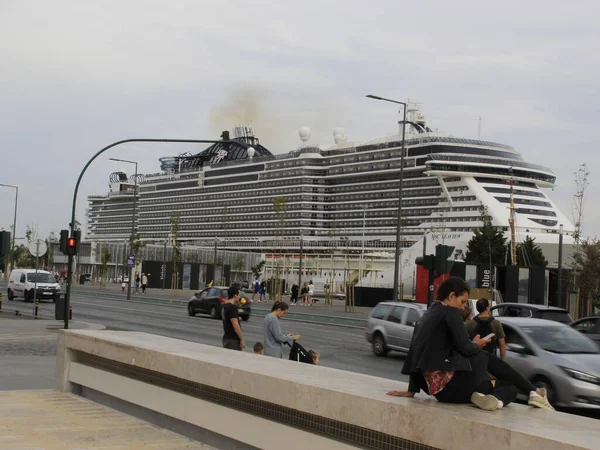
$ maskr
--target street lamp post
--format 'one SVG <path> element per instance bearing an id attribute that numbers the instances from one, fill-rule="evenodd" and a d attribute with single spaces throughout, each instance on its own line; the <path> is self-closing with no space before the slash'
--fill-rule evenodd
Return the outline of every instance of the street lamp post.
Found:
<path id="1" fill-rule="evenodd" d="M 366 211 L 369 206 L 370 205 L 367 204 L 363 205 L 363 221 L 362 236 L 361 257 L 360 266 L 359 277 L 359 282 L 363 280 L 364 274 L 364 259 L 365 239 L 366 217 Z"/>
<path id="2" fill-rule="evenodd" d="M 131 226 L 130 243 L 130 250 L 132 254 L 134 251 L 135 229 L 137 194 L 138 163 L 134 161 L 127 160 L 115 158 L 109 158 L 111 161 L 122 162 L 136 165 L 135 166 L 134 185 L 133 199 L 132 222 Z M 127 290 L 127 299 L 130 300 L 131 298 L 131 288 L 135 266 L 129 269 L 129 280 Z M 138 261 L 135 261 L 136 266 Z"/>
<path id="3" fill-rule="evenodd" d="M 14 268 L 15 242 L 16 230 L 17 208 L 18 202 L 18 186 L 16 186 L 5 184 L 0 184 L 0 186 L 5 187 L 11 188 L 15 189 L 15 200 L 14 215 L 13 222 L 12 239 L 12 243 L 10 255 L 10 270 L 12 271 Z"/>
<path id="4" fill-rule="evenodd" d="M 71 221 L 69 225 L 70 231 L 70 235 L 74 236 L 76 210 L 78 191 L 83 177 L 88 168 L 96 158 L 108 150 L 121 144 L 137 142 L 170 143 L 210 144 L 229 143 L 230 139 L 220 140 L 208 140 L 186 139 L 168 139 L 146 138 L 136 138 L 117 141 L 101 149 L 92 156 L 85 165 L 79 175 L 74 189 L 72 202 L 71 215 Z M 65 305 L 64 312 L 64 328 L 68 329 L 71 286 L 71 281 L 73 266 L 73 255 L 68 255 L 68 274 Z"/>
<path id="5" fill-rule="evenodd" d="M 399 300 L 399 294 L 398 289 L 400 285 L 401 273 L 400 255 L 401 251 L 401 229 L 402 225 L 401 221 L 402 215 L 403 190 L 405 147 L 405 135 L 407 115 L 407 103 L 389 99 L 373 95 L 366 95 L 367 98 L 389 102 L 402 105 L 403 109 L 402 136 L 401 158 L 400 179 L 400 183 L 398 197 L 397 222 L 395 255 L 394 274 L 393 299 Z"/>

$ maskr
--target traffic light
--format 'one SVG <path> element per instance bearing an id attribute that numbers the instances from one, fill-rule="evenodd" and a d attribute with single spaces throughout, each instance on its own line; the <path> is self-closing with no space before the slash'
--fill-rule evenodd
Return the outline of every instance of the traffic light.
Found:
<path id="1" fill-rule="evenodd" d="M 8 255 L 10 252 L 10 245 L 11 233 L 6 231 L 0 231 L 0 255 Z"/>
<path id="2" fill-rule="evenodd" d="M 439 276 L 448 273 L 452 268 L 454 264 L 454 261 L 449 261 L 448 259 L 452 254 L 455 248 L 454 246 L 450 246 L 438 244 L 436 245 L 435 266 L 435 273 Z"/>
<path id="3" fill-rule="evenodd" d="M 77 254 L 79 250 L 81 232 L 79 230 L 75 230 L 74 235 L 68 238 L 67 237 L 66 246 L 66 254 L 70 256 L 73 256 Z"/>
<path id="4" fill-rule="evenodd" d="M 75 254 L 78 254 L 80 249 L 81 237 L 81 231 L 79 230 L 75 230 L 74 233 L 75 243 L 76 247 L 75 250 Z"/>
<path id="5" fill-rule="evenodd" d="M 69 230 L 61 230 L 60 233 L 60 250 L 63 254 L 67 255 L 67 242 L 69 234 Z"/>
<path id="6" fill-rule="evenodd" d="M 415 264 L 421 266 L 425 269 L 429 271 L 433 271 L 434 269 L 434 256 L 432 255 L 424 255 L 426 256 L 421 256 L 416 258 L 415 260 Z"/>

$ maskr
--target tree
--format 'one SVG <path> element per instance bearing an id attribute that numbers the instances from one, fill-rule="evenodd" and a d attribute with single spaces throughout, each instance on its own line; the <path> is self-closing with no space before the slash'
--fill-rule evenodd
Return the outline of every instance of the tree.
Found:
<path id="1" fill-rule="evenodd" d="M 135 233 L 132 243 L 132 248 L 136 263 L 138 264 L 141 251 L 142 248 L 146 246 L 146 243 L 141 240 L 141 236 L 138 232 L 136 235 Z"/>
<path id="2" fill-rule="evenodd" d="M 101 288 L 104 288 L 106 286 L 107 274 L 107 266 L 110 260 L 111 255 L 109 247 L 103 247 L 101 255 Z"/>
<path id="3" fill-rule="evenodd" d="M 287 222 L 287 200 L 285 196 L 278 196 L 273 199 L 273 206 L 279 225 L 279 238 L 282 239 L 284 229 Z M 277 258 L 275 277 L 273 281 L 274 293 L 275 299 L 280 301 L 282 293 L 280 276 L 282 271 L 281 262 L 281 258 Z M 281 254 L 281 249 L 279 253 Z"/>
<path id="4" fill-rule="evenodd" d="M 266 263 L 266 261 L 265 260 L 261 260 L 257 265 L 251 267 L 252 274 L 255 279 L 259 279 L 262 275 L 263 269 Z"/>
<path id="5" fill-rule="evenodd" d="M 243 254 L 239 254 L 235 257 L 234 262 L 234 270 L 236 273 L 236 277 L 240 276 L 240 275 L 244 268 L 245 264 L 245 259 Z"/>
<path id="6" fill-rule="evenodd" d="M 530 236 L 526 236 L 524 242 L 517 245 L 517 260 L 519 266 L 530 267 L 547 267 L 548 263 L 539 245 L 535 244 L 535 238 L 531 238 Z"/>
<path id="7" fill-rule="evenodd" d="M 484 263 L 489 264 L 490 260 L 490 250 L 491 252 L 491 260 L 492 264 L 504 264 L 506 251 L 506 242 L 507 240 L 502 231 L 492 225 L 491 218 L 485 209 L 481 213 L 482 226 L 478 229 L 474 229 L 474 235 L 469 242 L 467 246 L 467 251 L 465 261 L 469 263 Z"/>
<path id="8" fill-rule="evenodd" d="M 47 245 L 48 250 L 44 256 L 44 264 L 47 269 L 48 270 L 52 271 L 54 266 L 54 244 L 57 240 L 54 231 L 50 231 L 48 238 L 45 241 Z"/>
<path id="9" fill-rule="evenodd" d="M 181 254 L 178 240 L 180 227 L 180 215 L 179 211 L 174 211 L 171 216 L 170 220 L 171 224 L 172 248 L 173 274 L 172 285 L 172 289 L 177 289 L 179 284 L 179 264 L 181 260 Z"/>
<path id="10" fill-rule="evenodd" d="M 573 267 L 576 277 L 576 282 L 582 299 L 592 299 L 593 306 L 597 308 L 600 307 L 600 242 L 596 240 L 585 240 L 580 242 L 580 246 L 579 251 L 573 255 Z"/>

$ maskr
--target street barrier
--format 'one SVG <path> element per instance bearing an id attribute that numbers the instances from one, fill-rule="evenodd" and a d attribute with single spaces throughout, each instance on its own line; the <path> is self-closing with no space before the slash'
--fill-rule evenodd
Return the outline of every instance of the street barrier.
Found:
<path id="1" fill-rule="evenodd" d="M 60 330 L 57 352 L 57 389 L 74 393 L 189 436 L 219 448 L 250 448 L 295 450 L 368 448 L 375 449 L 450 449 L 520 450 L 530 448 L 573 450 L 600 448 L 600 435 L 596 420 L 555 412 L 533 409 L 523 405 L 512 405 L 500 411 L 485 412 L 466 405 L 443 404 L 421 395 L 413 399 L 386 396 L 386 392 L 406 387 L 397 381 L 241 352 L 138 332 L 75 330 Z"/>

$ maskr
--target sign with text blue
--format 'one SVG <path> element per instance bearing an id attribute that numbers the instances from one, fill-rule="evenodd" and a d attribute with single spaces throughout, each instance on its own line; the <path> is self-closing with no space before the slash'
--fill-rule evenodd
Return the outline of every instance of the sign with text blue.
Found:
<path id="1" fill-rule="evenodd" d="M 135 256 L 131 255 L 132 256 L 128 256 L 127 263 L 127 267 L 130 268 L 130 269 L 135 267 Z"/>

